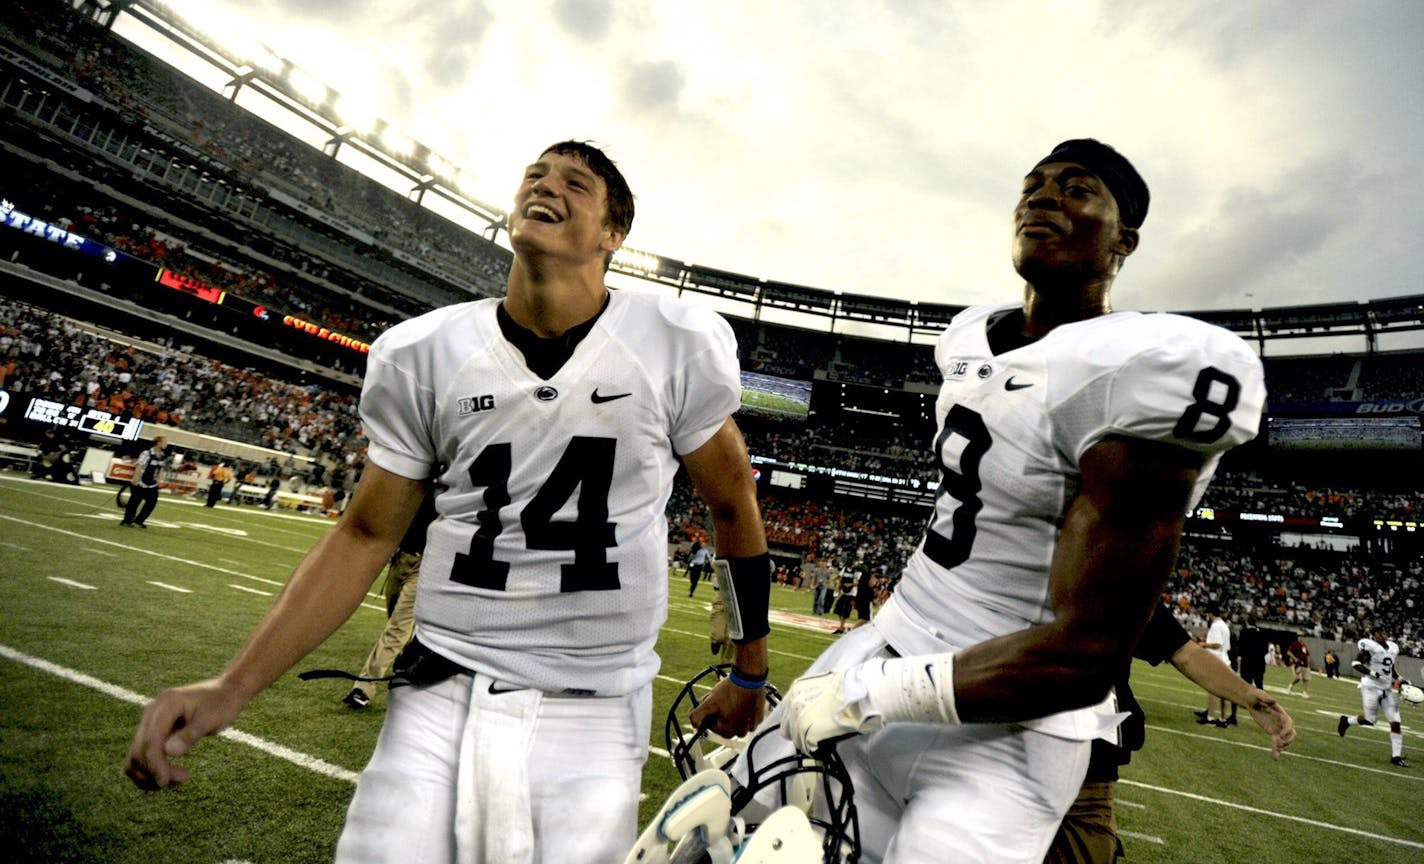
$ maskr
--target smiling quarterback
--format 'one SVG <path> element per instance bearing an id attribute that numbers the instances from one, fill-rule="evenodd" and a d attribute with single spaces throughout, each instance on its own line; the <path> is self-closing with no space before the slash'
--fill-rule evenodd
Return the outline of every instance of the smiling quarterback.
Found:
<path id="1" fill-rule="evenodd" d="M 167 760 L 232 722 L 245 703 L 327 637 L 356 609 L 431 485 L 438 515 L 429 529 L 417 595 L 415 638 L 397 664 L 385 721 L 374 755 L 359 780 L 336 855 L 338 862 L 602 862 L 619 859 L 635 838 L 642 767 L 648 751 L 656 637 L 667 616 L 666 504 L 680 460 L 711 510 L 716 538 L 737 597 L 737 673 L 717 686 L 692 718 L 727 736 L 748 732 L 764 711 L 769 560 L 749 457 L 732 416 L 741 398 L 733 331 L 718 315 L 668 299 L 606 289 L 604 271 L 632 225 L 633 198 L 618 168 L 597 148 L 572 140 L 550 146 L 525 170 L 508 223 L 515 256 L 505 296 L 449 306 L 394 326 L 372 345 L 361 402 L 370 460 L 342 521 L 309 553 L 256 633 L 218 679 L 168 691 L 149 706 L 130 751 L 127 773 L 143 788 L 163 788 L 187 777 Z"/>

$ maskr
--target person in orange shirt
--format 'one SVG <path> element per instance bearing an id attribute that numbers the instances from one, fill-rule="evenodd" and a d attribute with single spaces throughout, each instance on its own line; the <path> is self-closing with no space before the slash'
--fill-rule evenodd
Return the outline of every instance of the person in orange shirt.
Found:
<path id="1" fill-rule="evenodd" d="M 221 501 L 224 485 L 232 480 L 233 473 L 223 462 L 210 469 L 208 491 L 206 507 L 213 508 Z"/>

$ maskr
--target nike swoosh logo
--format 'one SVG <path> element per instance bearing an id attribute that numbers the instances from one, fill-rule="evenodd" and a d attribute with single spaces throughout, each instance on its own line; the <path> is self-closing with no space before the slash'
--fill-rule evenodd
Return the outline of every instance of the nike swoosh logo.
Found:
<path id="1" fill-rule="evenodd" d="M 1013 376 L 1011 376 L 1005 383 L 1005 391 L 1012 391 L 1024 389 L 1034 386 L 1032 383 L 1016 384 L 1015 385 Z"/>
<path id="2" fill-rule="evenodd" d="M 593 404 L 599 404 L 631 396 L 632 392 L 608 395 L 601 395 L 596 388 L 591 397 Z"/>

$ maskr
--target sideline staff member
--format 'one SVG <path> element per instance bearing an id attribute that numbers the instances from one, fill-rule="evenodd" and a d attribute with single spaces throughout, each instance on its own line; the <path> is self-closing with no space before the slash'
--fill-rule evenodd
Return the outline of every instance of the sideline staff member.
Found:
<path id="1" fill-rule="evenodd" d="M 159 436 L 154 439 L 152 447 L 140 454 L 135 465 L 130 494 L 120 526 L 136 526 L 146 529 L 146 521 L 156 507 L 159 489 L 159 478 L 163 467 L 162 460 L 167 444 L 167 437 Z"/>

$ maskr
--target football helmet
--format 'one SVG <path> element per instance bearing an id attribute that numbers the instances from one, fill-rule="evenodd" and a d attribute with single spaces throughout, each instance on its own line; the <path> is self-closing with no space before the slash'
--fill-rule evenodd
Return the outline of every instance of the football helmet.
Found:
<path id="1" fill-rule="evenodd" d="M 859 829 L 851 779 L 840 758 L 830 746 L 812 756 L 796 751 L 780 732 L 779 724 L 769 724 L 754 734 L 730 739 L 684 725 L 685 719 L 708 689 L 729 672 L 730 665 L 709 667 L 686 684 L 669 711 L 667 725 L 668 751 L 684 782 L 649 824 L 627 861 L 631 864 L 694 861 L 803 864 L 852 864 L 860 858 Z M 768 704 L 773 707 L 779 702 L 779 694 L 768 685 Z M 728 778 L 735 768 L 736 782 Z"/>
<path id="2" fill-rule="evenodd" d="M 821 840 L 805 813 L 793 806 L 782 806 L 758 825 L 754 833 L 748 831 L 744 821 L 731 815 L 732 782 L 721 769 L 708 769 L 683 782 L 651 821 L 625 859 L 625 864 L 794 864 L 817 864 L 823 860 Z"/>
<path id="3" fill-rule="evenodd" d="M 704 728 L 695 728 L 687 725 L 690 714 L 700 703 L 707 692 L 730 673 L 733 664 L 720 664 L 708 667 L 688 681 L 675 699 L 666 717 L 665 736 L 668 751 L 681 777 L 686 780 L 707 768 L 726 768 L 746 746 L 748 737 L 726 738 Z M 779 691 L 769 683 L 765 687 L 768 709 L 774 708 L 780 701 Z"/>

